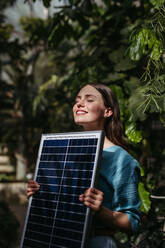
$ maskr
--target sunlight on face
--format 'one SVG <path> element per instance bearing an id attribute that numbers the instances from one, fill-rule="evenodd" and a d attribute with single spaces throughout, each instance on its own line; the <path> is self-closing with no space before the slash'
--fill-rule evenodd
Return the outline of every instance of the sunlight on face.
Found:
<path id="1" fill-rule="evenodd" d="M 81 89 L 76 98 L 76 102 L 73 108 L 74 119 L 75 123 L 81 126 L 86 130 L 103 130 L 104 128 L 104 122 L 105 120 L 104 115 L 106 107 L 105 107 L 101 94 L 93 87 L 89 85 L 87 85 Z"/>

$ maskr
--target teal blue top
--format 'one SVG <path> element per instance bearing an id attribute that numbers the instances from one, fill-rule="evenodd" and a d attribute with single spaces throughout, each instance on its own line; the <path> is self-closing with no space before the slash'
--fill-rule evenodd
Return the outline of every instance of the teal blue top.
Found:
<path id="1" fill-rule="evenodd" d="M 132 230 L 134 233 L 138 230 L 141 223 L 140 212 L 139 210 L 140 202 L 138 194 L 138 184 L 140 177 L 140 169 L 138 163 L 129 153 L 119 146 L 115 145 L 110 147 L 103 150 L 101 167 L 99 173 L 99 188 L 104 194 L 103 206 L 107 207 L 113 211 L 118 211 L 123 212 L 127 214 L 131 224 Z"/>

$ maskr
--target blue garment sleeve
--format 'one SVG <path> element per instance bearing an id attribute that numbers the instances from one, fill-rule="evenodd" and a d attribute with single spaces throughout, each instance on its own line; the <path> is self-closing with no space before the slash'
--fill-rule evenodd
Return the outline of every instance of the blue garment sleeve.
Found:
<path id="1" fill-rule="evenodd" d="M 116 182 L 114 186 L 115 189 L 114 194 L 114 198 L 113 200 L 115 208 L 115 211 L 118 211 L 126 213 L 130 221 L 132 230 L 133 232 L 137 232 L 140 226 L 141 222 L 141 215 L 139 210 L 140 202 L 138 194 L 138 190 L 139 174 L 140 174 L 138 166 L 133 166 L 132 161 L 131 165 L 129 162 L 127 165 L 128 168 L 125 168 L 121 167 L 121 173 L 123 180 L 121 180 L 119 184 Z M 129 167 L 134 167 L 130 169 Z"/>
<path id="2" fill-rule="evenodd" d="M 126 213 L 130 221 L 131 227 L 133 232 L 137 232 L 141 224 L 141 214 L 139 210 L 140 203 L 138 191 L 138 185 L 140 178 L 140 169 L 137 161 L 128 153 L 120 147 L 116 147 L 111 148 L 108 155 L 108 151 L 104 152 L 103 165 L 101 173 L 101 179 L 100 183 L 102 184 L 101 188 L 105 194 L 105 200 L 104 205 L 109 208 L 113 211 L 117 211 L 121 212 Z M 108 206 L 108 202 L 112 202 L 109 204 Z"/>
<path id="3" fill-rule="evenodd" d="M 112 184 L 114 189 L 113 202 L 115 210 L 116 211 L 122 212 L 126 213 L 130 221 L 132 230 L 133 232 L 137 232 L 140 226 L 141 222 L 141 218 L 139 209 L 140 203 L 138 191 L 138 185 L 140 177 L 140 169 L 135 159 L 130 159 L 130 157 L 128 157 L 124 159 L 123 164 L 116 170 L 116 174 L 114 174 L 114 179 L 113 177 Z"/>

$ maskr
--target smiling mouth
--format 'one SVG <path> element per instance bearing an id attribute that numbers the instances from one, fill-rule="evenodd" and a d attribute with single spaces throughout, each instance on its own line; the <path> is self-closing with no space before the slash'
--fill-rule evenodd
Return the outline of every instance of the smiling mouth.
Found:
<path id="1" fill-rule="evenodd" d="M 88 112 L 84 111 L 79 110 L 75 112 L 77 113 L 75 114 L 79 115 L 83 115 L 87 113 Z"/>

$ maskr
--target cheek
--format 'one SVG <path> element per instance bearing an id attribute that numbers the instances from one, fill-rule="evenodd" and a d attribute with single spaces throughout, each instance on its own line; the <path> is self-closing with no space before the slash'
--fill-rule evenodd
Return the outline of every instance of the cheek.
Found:
<path id="1" fill-rule="evenodd" d="M 75 109 L 75 104 L 72 108 L 72 112 L 74 115 Z"/>
<path id="2" fill-rule="evenodd" d="M 74 122 L 76 117 L 75 110 L 75 104 L 72 109 L 72 112 L 74 120 Z"/>
<path id="3" fill-rule="evenodd" d="M 101 108 L 101 106 L 97 104 L 95 106 L 95 104 L 89 107 L 89 108 L 92 113 L 93 111 L 93 114 L 100 115 L 102 115 L 104 112 L 104 108 Z"/>

